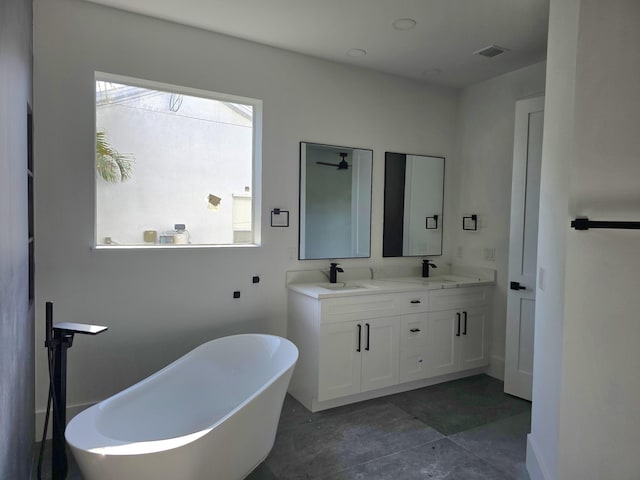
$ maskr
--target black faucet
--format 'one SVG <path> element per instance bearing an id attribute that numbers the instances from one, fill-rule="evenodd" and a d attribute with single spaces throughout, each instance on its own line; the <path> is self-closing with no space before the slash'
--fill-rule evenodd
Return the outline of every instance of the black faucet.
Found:
<path id="1" fill-rule="evenodd" d="M 338 263 L 331 263 L 330 266 L 330 274 L 329 279 L 330 283 L 336 283 L 337 281 L 337 273 L 340 272 L 344 272 L 344 270 L 340 267 Z"/>
<path id="2" fill-rule="evenodd" d="M 429 276 L 429 267 L 437 268 L 437 266 L 432 262 L 428 259 L 424 259 L 423 261 L 422 270 L 422 277 L 428 278 Z"/>

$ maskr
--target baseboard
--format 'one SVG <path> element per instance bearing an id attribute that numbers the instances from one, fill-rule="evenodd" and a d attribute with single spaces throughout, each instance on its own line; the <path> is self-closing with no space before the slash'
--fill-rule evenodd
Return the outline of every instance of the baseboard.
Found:
<path id="1" fill-rule="evenodd" d="M 36 411 L 35 416 L 35 427 L 36 429 L 35 434 L 36 442 L 40 442 L 42 440 L 42 436 L 46 414 L 45 409 L 40 411 Z M 79 404 L 66 407 L 66 417 L 67 423 L 75 416 L 87 408 L 93 405 L 95 403 L 88 403 L 84 404 Z M 49 418 L 49 424 L 46 439 L 52 439 L 52 418 L 53 413 L 51 411 Z"/>
<path id="2" fill-rule="evenodd" d="M 501 381 L 504 381 L 505 361 L 504 357 L 501 357 L 493 354 L 490 358 L 490 362 L 487 368 L 486 374 Z"/>
<path id="3" fill-rule="evenodd" d="M 544 464 L 539 456 L 536 442 L 530 433 L 527 437 L 526 460 L 526 468 L 531 480 L 552 480 L 552 478 Z"/>
<path id="4" fill-rule="evenodd" d="M 297 398 L 291 390 L 288 392 L 308 409 L 313 412 L 329 409 L 384 396 L 403 392 L 420 388 L 484 373 L 486 371 L 485 367 L 477 368 L 431 378 L 415 381 L 398 384 L 393 386 L 329 400 L 321 401 L 311 398 L 311 402 L 305 402 L 306 398 Z"/>

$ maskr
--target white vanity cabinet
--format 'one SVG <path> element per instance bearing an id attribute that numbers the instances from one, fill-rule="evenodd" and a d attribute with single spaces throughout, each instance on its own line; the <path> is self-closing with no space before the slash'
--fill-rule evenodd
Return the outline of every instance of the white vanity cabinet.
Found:
<path id="1" fill-rule="evenodd" d="M 483 286 L 451 289 L 431 290 L 429 301 L 430 308 L 429 319 L 429 327 L 433 333 L 428 344 L 428 355 L 432 375 L 440 375 L 485 366 L 489 364 L 488 343 L 488 288 Z"/>
<path id="2" fill-rule="evenodd" d="M 321 401 L 398 384 L 399 325 L 396 317 L 383 317 L 357 321 L 332 323 L 320 326 L 319 351 L 319 375 L 318 400 Z"/>
<path id="3" fill-rule="evenodd" d="M 379 389 L 395 385 L 401 381 L 399 364 L 401 356 L 400 330 L 402 317 L 411 312 L 423 312 L 427 310 L 428 290 L 389 294 L 367 295 L 318 300 L 320 311 L 320 332 L 318 350 L 319 371 L 318 402 L 347 395 Z"/>
<path id="4" fill-rule="evenodd" d="M 429 293 L 428 308 L 425 313 L 406 315 L 401 318 L 400 347 L 400 382 L 406 382 L 438 376 L 489 365 L 487 329 L 488 305 L 488 291 L 486 286 L 431 290 Z"/>
<path id="5" fill-rule="evenodd" d="M 416 284 L 411 291 L 373 292 L 367 294 L 314 296 L 290 288 L 288 296 L 288 336 L 299 348 L 299 359 L 290 384 L 290 393 L 312 411 L 402 390 L 403 384 L 407 384 L 488 365 L 487 327 L 489 287 L 481 286 L 454 288 L 428 289 Z M 416 388 L 421 386 L 417 384 L 403 389 Z"/>
<path id="6" fill-rule="evenodd" d="M 308 408 L 315 411 L 317 403 L 392 386 L 399 384 L 400 337 L 401 316 L 425 310 L 428 299 L 428 290 L 413 292 L 379 293 L 328 298 L 315 298 L 290 289 L 288 295 L 288 337 L 299 347 L 299 359 L 290 384 L 290 392 Z"/>

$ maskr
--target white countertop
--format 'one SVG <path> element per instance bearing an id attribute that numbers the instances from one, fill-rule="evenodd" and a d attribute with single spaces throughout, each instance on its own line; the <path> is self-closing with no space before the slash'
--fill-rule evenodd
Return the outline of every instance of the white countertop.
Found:
<path id="1" fill-rule="evenodd" d="M 449 275 L 443 275 L 426 278 L 420 277 L 401 277 L 395 278 L 352 280 L 332 284 L 328 282 L 310 283 L 289 283 L 288 289 L 317 299 L 390 293 L 424 290 L 433 290 L 477 286 L 492 285 L 496 282 L 491 279 L 483 278 L 479 276 Z"/>

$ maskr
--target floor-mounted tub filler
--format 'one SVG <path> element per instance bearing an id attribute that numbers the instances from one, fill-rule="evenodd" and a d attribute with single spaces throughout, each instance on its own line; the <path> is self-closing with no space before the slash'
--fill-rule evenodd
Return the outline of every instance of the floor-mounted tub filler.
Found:
<path id="1" fill-rule="evenodd" d="M 66 431 L 66 438 L 85 480 L 133 479 L 238 480 L 244 478 L 266 458 L 273 445 L 283 402 L 298 355 L 297 347 L 286 339 L 271 335 L 245 334 L 220 338 L 203 344 L 151 376 L 80 413 L 69 422 Z"/>

